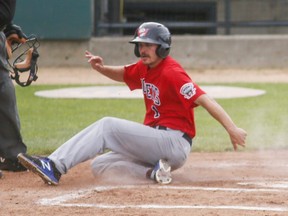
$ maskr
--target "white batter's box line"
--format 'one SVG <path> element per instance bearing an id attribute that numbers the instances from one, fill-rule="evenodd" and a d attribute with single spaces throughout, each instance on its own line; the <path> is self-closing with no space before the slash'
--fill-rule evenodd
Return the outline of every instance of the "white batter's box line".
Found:
<path id="1" fill-rule="evenodd" d="M 60 204 L 60 206 L 65 207 L 80 207 L 89 208 L 110 209 L 127 209 L 125 208 L 134 209 L 205 209 L 232 210 L 236 210 L 257 211 L 262 211 L 283 212 L 288 212 L 288 208 L 286 207 L 279 207 L 257 206 L 231 206 L 227 205 L 227 206 L 223 205 L 219 206 L 201 205 L 160 205 L 155 204 L 139 205 L 123 205 L 95 204 L 90 204 L 82 203 L 74 204 L 76 203 L 70 204 L 66 204 L 62 203 L 64 204 Z"/>
<path id="2" fill-rule="evenodd" d="M 84 197 L 96 191 L 96 192 L 107 191 L 117 189 L 144 189 L 151 188 L 149 189 L 177 190 L 191 190 L 214 191 L 239 192 L 247 192 L 245 193 L 254 192 L 282 192 L 287 193 L 287 190 L 283 190 L 267 188 L 267 189 L 262 188 L 258 189 L 246 188 L 228 188 L 206 187 L 199 187 L 177 186 L 164 186 L 130 185 L 126 185 L 124 186 L 99 186 L 81 190 L 76 191 L 66 194 L 52 198 L 46 198 L 40 199 L 37 203 L 41 205 L 50 206 L 76 207 L 89 207 L 107 209 L 120 209 L 127 208 L 150 209 L 229 209 L 238 210 L 261 211 L 267 211 L 284 212 L 288 211 L 288 207 L 284 207 L 254 206 L 227 206 L 223 205 L 219 206 L 201 205 L 163 205 L 158 204 L 134 205 L 123 205 L 117 204 L 113 205 L 109 204 L 98 204 L 76 203 L 68 203 L 66 202 Z"/>
<path id="3" fill-rule="evenodd" d="M 266 188 L 271 188 L 284 189 L 288 189 L 288 181 L 266 181 L 264 182 L 240 182 L 236 184 L 240 185 L 247 186 L 251 185 L 249 186 L 254 186 Z M 286 191 L 287 193 L 288 193 L 288 191 Z M 283 190 L 284 191 L 285 193 L 285 190 Z"/>
<path id="4" fill-rule="evenodd" d="M 218 191 L 235 192 L 271 192 L 285 192 L 283 191 L 278 189 L 264 188 L 256 189 L 258 188 L 225 188 L 207 187 L 195 187 L 171 186 L 163 186 L 159 188 L 156 189 L 166 189 L 183 190 L 194 190 L 211 191 Z"/>

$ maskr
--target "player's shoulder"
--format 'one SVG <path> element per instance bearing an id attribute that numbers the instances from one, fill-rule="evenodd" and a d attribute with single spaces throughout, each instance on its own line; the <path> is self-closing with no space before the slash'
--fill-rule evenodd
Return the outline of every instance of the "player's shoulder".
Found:
<path id="1" fill-rule="evenodd" d="M 128 64 L 124 66 L 125 70 L 131 70 L 136 69 L 137 71 L 140 67 L 141 68 L 145 67 L 141 61 L 136 61 L 138 62 L 135 62 Z"/>
<path id="2" fill-rule="evenodd" d="M 166 66 L 169 66 L 173 68 L 174 69 L 181 70 L 185 71 L 181 65 L 178 61 L 179 60 L 177 60 L 170 56 L 167 56 L 165 59 Z"/>
<path id="3" fill-rule="evenodd" d="M 166 66 L 165 72 L 167 75 L 170 74 L 175 74 L 173 75 L 180 74 L 186 74 L 186 72 L 184 68 L 183 68 L 179 62 L 170 56 L 169 56 L 165 58 L 165 68 Z"/>

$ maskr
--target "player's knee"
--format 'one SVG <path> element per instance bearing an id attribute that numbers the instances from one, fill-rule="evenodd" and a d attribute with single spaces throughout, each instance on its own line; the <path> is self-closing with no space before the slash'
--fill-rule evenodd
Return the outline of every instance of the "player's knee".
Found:
<path id="1" fill-rule="evenodd" d="M 118 131 L 123 129 L 123 121 L 120 119 L 113 117 L 104 117 L 98 121 L 100 123 L 103 130 L 103 133 L 108 132 L 113 132 Z"/>
<path id="2" fill-rule="evenodd" d="M 114 117 L 105 117 L 101 118 L 99 121 L 98 119 L 98 123 L 105 124 L 109 124 L 109 122 L 111 122 L 113 118 Z"/>
<path id="3" fill-rule="evenodd" d="M 183 158 L 178 158 L 180 157 L 176 158 L 175 158 L 168 160 L 168 162 L 172 169 L 173 170 L 179 169 L 181 167 L 185 164 L 187 158 L 181 157 Z"/>
<path id="4" fill-rule="evenodd" d="M 116 118 L 112 117 L 105 117 L 101 118 L 98 122 L 100 125 L 101 123 L 103 128 L 108 129 L 112 127 L 115 123 L 117 120 Z"/>

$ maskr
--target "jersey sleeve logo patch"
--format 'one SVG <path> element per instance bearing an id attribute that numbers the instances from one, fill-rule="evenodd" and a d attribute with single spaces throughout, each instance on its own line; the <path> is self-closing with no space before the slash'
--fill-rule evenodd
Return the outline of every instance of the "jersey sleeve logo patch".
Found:
<path id="1" fill-rule="evenodd" d="M 193 83 L 187 83 L 185 84 L 181 87 L 180 92 L 184 97 L 185 99 L 189 99 L 193 97 L 196 93 L 196 89 Z"/>

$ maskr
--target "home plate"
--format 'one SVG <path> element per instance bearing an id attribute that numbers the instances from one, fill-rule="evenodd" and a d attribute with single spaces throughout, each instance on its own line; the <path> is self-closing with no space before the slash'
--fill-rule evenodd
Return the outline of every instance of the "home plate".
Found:
<path id="1" fill-rule="evenodd" d="M 39 91 L 35 92 L 36 96 L 48 98 L 64 98 L 83 99 L 104 98 L 143 98 L 142 90 L 136 90 L 132 91 L 126 86 L 92 86 L 90 87 L 76 87 Z M 214 98 L 237 98 L 258 96 L 266 93 L 265 91 L 256 89 L 244 88 L 240 87 L 218 86 L 201 86 L 202 89 L 209 95 Z"/>

